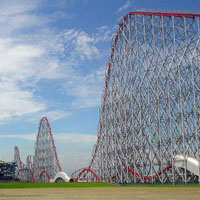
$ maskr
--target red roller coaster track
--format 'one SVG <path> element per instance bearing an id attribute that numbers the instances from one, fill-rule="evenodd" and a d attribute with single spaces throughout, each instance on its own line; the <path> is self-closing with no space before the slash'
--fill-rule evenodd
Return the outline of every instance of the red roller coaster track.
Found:
<path id="1" fill-rule="evenodd" d="M 48 180 L 49 181 L 50 181 L 50 177 L 47 171 L 45 170 L 43 170 L 40 174 L 40 178 L 41 176 L 41 175 L 45 174 Z"/>
<path id="2" fill-rule="evenodd" d="M 172 166 L 171 164 L 165 167 L 161 170 L 156 173 L 152 176 L 143 176 L 138 173 L 132 169 L 123 169 L 119 171 L 122 172 L 130 173 L 136 177 L 137 177 L 144 181 L 155 179 L 162 174 L 167 170 L 173 167 Z"/>
<path id="3" fill-rule="evenodd" d="M 169 165 L 165 167 L 161 170 L 158 171 L 158 172 L 151 176 L 143 176 L 132 169 L 128 168 L 129 169 L 123 169 L 119 171 L 119 173 L 124 172 L 129 173 L 133 175 L 138 178 L 139 178 L 144 181 L 148 181 L 154 179 L 155 179 L 169 169 L 172 168 L 172 164 Z M 75 182 L 76 181 L 77 181 L 82 178 L 81 177 L 86 171 L 86 173 L 89 172 L 92 174 L 96 181 L 100 181 L 100 179 L 96 174 L 94 171 L 89 168 L 82 168 L 84 169 L 80 169 L 76 171 L 72 174 L 72 176 Z M 116 175 L 113 175 L 112 178 L 116 177 Z M 77 176 L 73 176 L 77 173 L 78 173 Z M 83 179 L 84 181 L 84 176 Z"/>
<path id="4" fill-rule="evenodd" d="M 89 168 L 85 168 L 75 171 L 79 173 L 78 174 L 75 178 L 74 177 L 75 181 L 79 179 L 81 179 L 79 178 L 83 175 L 84 177 L 84 173 L 91 173 L 91 174 L 94 178 L 96 181 L 100 181 L 99 177 L 98 177 L 94 171 Z"/>

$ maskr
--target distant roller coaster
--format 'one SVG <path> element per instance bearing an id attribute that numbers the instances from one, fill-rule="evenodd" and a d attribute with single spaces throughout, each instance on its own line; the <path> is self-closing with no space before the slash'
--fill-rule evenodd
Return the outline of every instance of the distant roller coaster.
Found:
<path id="1" fill-rule="evenodd" d="M 77 180 L 102 181 L 121 183 L 152 183 L 156 182 L 165 183 L 180 183 L 197 182 L 200 174 L 199 164 L 200 152 L 200 21 L 199 23 L 200 14 L 184 13 L 160 12 L 133 11 L 129 13 L 123 18 L 113 39 L 110 56 L 105 77 L 105 87 L 103 92 L 98 131 L 98 138 L 92 154 L 92 158 L 89 167 L 73 172 L 72 177 Z"/>
<path id="2" fill-rule="evenodd" d="M 16 172 L 15 170 L 16 176 L 20 181 L 42 182 L 48 182 L 51 180 L 56 181 L 55 177 L 56 177 L 60 180 L 61 179 L 64 181 L 69 181 L 70 178 L 63 172 L 61 172 L 61 167 L 58 159 L 55 145 L 49 122 L 48 121 L 47 117 L 43 117 L 40 121 L 39 126 L 39 128 L 36 141 L 35 150 L 35 155 L 33 156 L 27 156 L 26 163 L 26 165 L 22 162 L 20 157 L 19 148 L 16 146 L 14 150 L 14 160 L 17 165 Z"/>

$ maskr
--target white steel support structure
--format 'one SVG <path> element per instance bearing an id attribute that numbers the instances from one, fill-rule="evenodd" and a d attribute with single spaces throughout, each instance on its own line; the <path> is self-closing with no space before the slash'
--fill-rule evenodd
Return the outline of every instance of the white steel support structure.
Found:
<path id="1" fill-rule="evenodd" d="M 54 141 L 49 122 L 48 121 L 47 117 L 43 117 L 40 121 L 39 125 L 39 129 L 37 135 L 36 143 L 35 148 L 35 155 L 33 156 L 27 156 L 26 163 L 26 165 L 22 162 L 20 157 L 19 148 L 15 146 L 14 153 L 14 161 L 15 161 L 17 165 L 16 172 L 16 176 L 19 180 L 29 182 L 48 182 L 55 177 L 58 172 L 61 172 L 61 167 L 58 158 Z"/>
<path id="2" fill-rule="evenodd" d="M 107 68 L 105 78 L 105 87 L 103 92 L 98 131 L 98 139 L 93 151 L 91 162 L 88 168 L 102 181 L 121 183 L 152 183 L 156 182 L 165 183 L 185 183 L 198 181 L 197 175 L 188 170 L 186 161 L 180 165 L 177 164 L 176 155 L 182 155 L 184 158 L 191 157 L 199 161 L 200 135 L 200 37 L 199 20 L 200 14 L 180 13 L 170 13 L 137 11 L 129 13 L 123 18 L 113 39 L 110 58 Z M 87 178 L 87 173 L 77 173 L 79 178 Z"/>
<path id="3" fill-rule="evenodd" d="M 15 172 L 15 177 L 21 181 L 24 182 L 34 182 L 35 180 L 33 172 L 33 169 L 27 165 L 26 165 L 21 161 L 19 149 L 16 145 L 14 148 L 14 162 L 15 162 L 17 166 Z M 28 156 L 27 159 L 28 160 L 30 159 L 28 158 L 32 156 Z"/>
<path id="4" fill-rule="evenodd" d="M 51 178 L 52 180 L 58 172 L 62 171 L 61 168 L 57 155 L 56 148 L 54 142 L 53 136 L 51 130 L 47 117 L 43 117 L 40 121 L 39 128 L 36 141 L 35 149 L 34 164 L 33 162 L 34 173 L 36 181 L 48 182 Z"/>

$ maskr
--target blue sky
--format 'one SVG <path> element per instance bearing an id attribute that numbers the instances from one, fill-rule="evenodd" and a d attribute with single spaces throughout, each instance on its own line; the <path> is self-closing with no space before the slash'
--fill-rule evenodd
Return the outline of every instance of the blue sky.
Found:
<path id="1" fill-rule="evenodd" d="M 46 115 L 50 122 L 56 144 L 58 156 L 63 170 L 70 174 L 74 170 L 88 165 L 90 159 L 92 148 L 96 141 L 99 110 L 101 99 L 101 95 L 104 85 L 104 76 L 106 64 L 108 61 L 112 36 L 115 32 L 120 19 L 128 12 L 137 9 L 181 11 L 200 12 L 200 4 L 199 0 L 189 1 L 185 0 L 79 0 L 0 0 L 0 6 L 1 10 L 0 17 L 0 117 L 0 159 L 4 159 L 10 161 L 13 159 L 13 149 L 15 145 L 19 146 L 21 156 L 24 162 L 27 155 L 34 155 L 34 144 L 40 118 Z"/>

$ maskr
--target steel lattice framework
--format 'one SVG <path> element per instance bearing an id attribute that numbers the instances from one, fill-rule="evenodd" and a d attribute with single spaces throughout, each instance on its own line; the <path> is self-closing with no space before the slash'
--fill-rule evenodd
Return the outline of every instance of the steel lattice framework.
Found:
<path id="1" fill-rule="evenodd" d="M 49 180 L 54 178 L 57 173 L 58 172 L 62 171 L 61 168 L 57 155 L 56 148 L 54 142 L 53 136 L 51 130 L 47 117 L 43 117 L 40 121 L 39 126 L 39 128 L 36 141 L 35 150 L 35 155 L 33 156 L 27 156 L 26 163 L 26 165 L 22 162 L 20 157 L 19 148 L 15 147 L 14 161 L 16 162 L 18 166 L 16 170 L 16 177 L 23 181 L 49 182 Z"/>
<path id="2" fill-rule="evenodd" d="M 98 139 L 93 151 L 91 162 L 88 169 L 98 176 L 101 181 L 121 183 L 132 182 L 138 183 L 151 182 L 183 182 L 196 181 L 197 177 L 192 174 L 187 170 L 187 166 L 180 168 L 174 166 L 176 155 L 190 156 L 199 160 L 200 154 L 199 150 L 200 148 L 200 25 L 199 20 L 200 14 L 180 13 L 169 13 L 153 12 L 135 11 L 129 13 L 123 18 L 113 39 L 110 58 L 107 68 L 105 79 L 105 87 L 103 92 L 98 131 Z M 82 178 L 87 177 L 87 173 L 83 173 L 83 168 L 78 174 L 78 178 Z"/>
<path id="3" fill-rule="evenodd" d="M 53 178 L 56 174 L 57 172 L 62 171 L 59 162 L 57 155 L 56 148 L 54 142 L 53 136 L 51 130 L 50 125 L 47 118 L 43 117 L 40 121 L 37 137 L 35 149 L 35 153 L 33 166 L 34 170 L 35 177 L 37 181 L 42 181 L 46 182 Z"/>
<path id="4" fill-rule="evenodd" d="M 28 164 L 27 166 L 21 161 L 19 149 L 16 145 L 14 148 L 14 162 L 15 162 L 17 166 L 15 172 L 15 177 L 21 181 L 30 181 L 34 182 L 35 180 L 33 172 L 33 168 L 29 168 Z M 28 159 L 29 155 L 27 158 Z"/>

